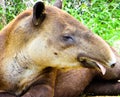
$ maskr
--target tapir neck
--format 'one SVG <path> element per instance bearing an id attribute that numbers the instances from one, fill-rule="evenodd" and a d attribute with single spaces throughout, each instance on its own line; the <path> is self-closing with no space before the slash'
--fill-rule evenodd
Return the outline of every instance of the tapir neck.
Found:
<path id="1" fill-rule="evenodd" d="M 18 92 L 20 91 L 16 89 L 22 88 L 24 87 L 20 87 L 18 86 L 22 86 L 26 83 L 29 83 L 30 82 L 36 77 L 39 75 L 40 69 L 39 71 L 37 66 L 36 68 L 36 65 L 28 58 L 27 54 L 23 51 L 20 52 L 16 53 L 15 55 L 7 58 L 6 56 L 5 59 L 2 60 L 2 64 L 1 64 L 2 66 L 0 67 L 2 67 L 0 72 L 2 75 L 2 81 L 0 81 L 2 83 L 3 81 L 4 85 L 5 86 L 0 87 L 0 90 L 4 90 L 6 91 L 13 90 L 13 92 L 19 91 Z"/>

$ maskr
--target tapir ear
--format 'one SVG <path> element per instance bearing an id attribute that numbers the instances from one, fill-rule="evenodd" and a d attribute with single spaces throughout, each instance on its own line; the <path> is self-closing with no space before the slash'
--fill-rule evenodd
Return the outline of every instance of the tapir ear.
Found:
<path id="1" fill-rule="evenodd" d="M 62 0 L 56 0 L 56 3 L 55 1 L 54 6 L 58 7 L 58 8 L 62 9 Z"/>
<path id="2" fill-rule="evenodd" d="M 34 5 L 33 10 L 33 21 L 34 25 L 38 25 L 42 23 L 45 18 L 45 6 L 43 2 L 38 2 Z"/>

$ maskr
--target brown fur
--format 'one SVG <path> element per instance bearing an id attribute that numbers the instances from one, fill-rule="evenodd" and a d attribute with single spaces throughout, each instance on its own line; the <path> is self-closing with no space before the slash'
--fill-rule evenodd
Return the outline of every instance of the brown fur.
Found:
<path id="1" fill-rule="evenodd" d="M 33 84 L 33 93 L 35 88 L 40 92 L 39 96 L 44 97 L 53 97 L 55 84 L 56 84 L 55 92 L 55 96 L 60 97 L 64 96 L 68 97 L 78 96 L 78 91 L 82 92 L 87 85 L 88 85 L 95 73 L 96 68 L 99 69 L 97 65 L 98 63 L 102 66 L 110 66 L 115 63 L 115 57 L 112 51 L 106 42 L 98 36 L 94 34 L 82 24 L 76 20 L 71 16 L 65 12 L 55 7 L 51 6 L 45 6 L 45 10 L 42 2 L 37 2 L 33 10 L 32 9 L 25 11 L 19 15 L 1 31 L 0 37 L 1 37 L 0 43 L 1 45 L 0 54 L 1 52 L 0 61 L 0 90 L 3 91 L 12 93 L 17 95 L 21 95 Z M 73 79 L 74 74 L 78 74 L 78 78 Z M 71 89 L 72 92 L 77 90 L 76 94 L 73 93 L 69 94 Z M 79 85 L 82 86 L 76 89 L 75 85 Z M 38 85 L 34 87 L 35 84 L 39 84 L 40 88 L 38 89 Z M 84 75 L 88 76 L 87 80 L 82 77 L 86 77 Z M 63 79 L 67 79 L 65 83 L 60 83 L 65 80 Z M 60 89 L 63 87 L 63 92 L 61 93 Z M 70 77 L 71 81 L 69 83 L 69 78 L 66 77 Z M 68 86 L 64 85 L 68 82 Z M 66 89 L 70 87 L 68 92 Z M 28 94 L 25 94 L 25 97 L 27 97 Z M 91 68 L 91 69 L 84 68 L 86 67 Z M 38 9 L 42 7 L 44 9 Z M 71 76 L 68 76 L 70 72 Z M 80 80 L 77 84 L 77 82 L 80 78 Z M 75 82 L 75 84 L 72 83 Z"/>
<path id="2" fill-rule="evenodd" d="M 111 68 L 107 68 L 108 71 L 104 76 L 92 69 L 83 68 L 81 69 L 73 69 L 66 72 L 65 72 L 61 70 L 58 71 L 57 76 L 55 88 L 55 93 L 54 97 L 79 97 L 77 96 L 81 94 L 94 95 L 116 95 L 120 94 L 119 88 L 120 90 L 120 85 L 117 81 L 117 79 L 120 79 L 119 69 L 120 63 L 119 58 L 120 60 L 120 56 L 117 53 L 117 52 L 113 50 L 116 56 L 117 60 L 117 62 L 114 68 L 110 69 Z M 33 94 L 37 95 L 35 96 L 38 97 L 39 97 L 39 91 L 36 91 L 36 93 L 33 92 L 34 88 L 32 88 L 26 93 L 30 95 L 25 96 L 23 97 L 28 97 Z M 93 80 L 93 77 L 94 79 L 96 75 L 98 76 L 99 74 L 99 79 Z"/>

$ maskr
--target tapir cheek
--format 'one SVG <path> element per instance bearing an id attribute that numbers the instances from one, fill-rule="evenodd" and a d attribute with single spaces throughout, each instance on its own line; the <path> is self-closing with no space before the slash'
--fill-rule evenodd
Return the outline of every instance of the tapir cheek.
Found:
<path id="1" fill-rule="evenodd" d="M 29 56 L 33 59 L 39 60 L 39 58 L 41 58 L 43 54 L 43 53 L 47 53 L 46 47 L 47 49 L 46 44 L 46 42 L 40 38 L 38 37 L 36 38 L 31 42 L 27 45 L 27 49 L 26 50 Z"/>

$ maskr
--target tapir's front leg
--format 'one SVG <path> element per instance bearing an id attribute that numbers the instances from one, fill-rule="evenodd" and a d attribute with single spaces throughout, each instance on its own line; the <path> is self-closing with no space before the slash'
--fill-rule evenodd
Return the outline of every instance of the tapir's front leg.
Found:
<path id="1" fill-rule="evenodd" d="M 53 97 L 54 95 L 54 90 L 56 75 L 56 70 L 53 70 L 49 72 L 49 71 L 47 68 L 44 74 L 43 72 L 43 77 L 34 84 L 33 85 L 27 92 L 27 93 L 22 96 L 23 97 Z M 47 74 L 46 72 L 47 70 Z"/>
<path id="2" fill-rule="evenodd" d="M 120 94 L 120 82 L 114 81 L 104 81 L 106 80 L 102 81 L 97 81 L 99 80 L 95 81 L 91 81 L 93 82 L 86 88 L 84 92 L 85 94 L 90 96 L 91 95 L 95 95 L 93 96 L 98 95 L 96 96 L 103 95 L 107 95 L 112 96 L 112 95 L 116 96 Z"/>
<path id="3" fill-rule="evenodd" d="M 80 93 L 81 95 L 88 84 L 89 85 L 92 79 L 95 75 L 95 71 L 91 69 L 83 68 L 79 68 L 77 69 L 73 69 L 63 72 L 65 71 L 60 70 L 58 71 L 56 81 L 55 89 L 55 93 L 54 97 L 78 97 Z"/>
<path id="4" fill-rule="evenodd" d="M 36 85 L 38 86 L 33 86 L 27 93 L 22 96 L 23 97 L 53 97 L 53 93 L 54 91 L 52 87 L 48 85 Z"/>
<path id="5" fill-rule="evenodd" d="M 8 93 L 4 92 L 2 93 L 0 93 L 0 97 L 14 97 L 16 96 Z"/>

